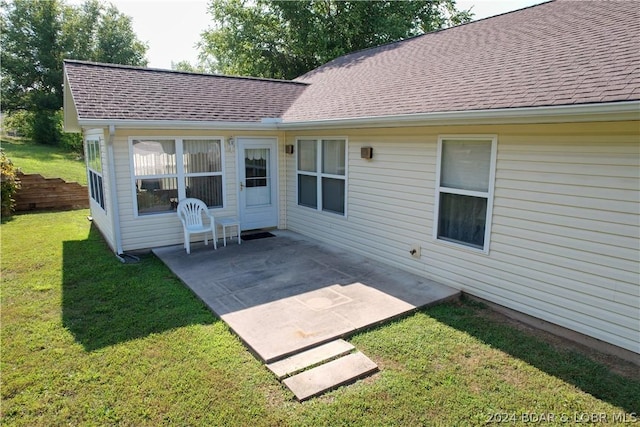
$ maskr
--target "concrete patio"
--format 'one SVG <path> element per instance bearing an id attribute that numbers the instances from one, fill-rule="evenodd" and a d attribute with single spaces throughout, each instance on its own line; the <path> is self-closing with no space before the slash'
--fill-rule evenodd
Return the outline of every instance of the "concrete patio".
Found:
<path id="1" fill-rule="evenodd" d="M 440 284 L 373 261 L 288 231 L 273 230 L 274 237 L 245 241 L 239 246 L 234 239 L 214 252 L 212 245 L 192 244 L 191 255 L 187 255 L 181 245 L 156 249 L 154 253 L 217 315 L 229 325 L 255 354 L 267 364 L 334 339 L 344 337 L 359 330 L 402 315 L 419 308 L 457 297 L 458 291 Z"/>
<path id="2" fill-rule="evenodd" d="M 419 308 L 458 297 L 459 292 L 451 288 L 316 241 L 289 231 L 276 230 L 273 237 L 244 241 L 240 245 L 234 241 L 213 251 L 212 245 L 192 244 L 189 256 L 181 245 L 156 249 L 154 253 L 217 315 L 221 318 L 288 388 L 302 401 L 377 372 L 377 365 L 352 345 L 341 339 L 359 330 L 403 315 Z"/>

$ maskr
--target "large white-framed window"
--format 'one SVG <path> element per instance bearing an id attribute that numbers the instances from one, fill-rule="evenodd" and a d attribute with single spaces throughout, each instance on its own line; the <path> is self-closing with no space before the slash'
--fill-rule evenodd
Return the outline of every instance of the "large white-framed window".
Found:
<path id="1" fill-rule="evenodd" d="M 89 136 L 85 142 L 85 157 L 86 161 L 88 182 L 90 197 L 105 211 L 104 187 L 103 182 L 102 163 L 101 138 L 98 136 Z"/>
<path id="2" fill-rule="evenodd" d="M 224 204 L 224 154 L 222 138 L 204 137 L 165 138 L 151 137 L 130 137 L 131 157 L 135 195 L 136 215 L 140 216 L 163 213 L 169 213 L 175 211 L 179 200 L 188 197 L 193 197 L 204 201 L 210 209 L 222 208 Z"/>
<path id="3" fill-rule="evenodd" d="M 497 136 L 477 136 L 445 135 L 438 138 L 434 223 L 434 239 L 479 250 L 488 254 L 492 213 L 497 145 Z"/>
<path id="4" fill-rule="evenodd" d="M 347 181 L 346 177 L 347 139 L 335 137 L 331 138 L 297 138 L 297 199 L 298 205 L 318 210 L 346 216 L 346 195 Z"/>

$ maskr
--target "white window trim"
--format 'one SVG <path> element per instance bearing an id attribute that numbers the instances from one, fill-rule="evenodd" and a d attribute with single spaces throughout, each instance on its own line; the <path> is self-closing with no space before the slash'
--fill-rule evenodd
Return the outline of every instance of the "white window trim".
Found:
<path id="1" fill-rule="evenodd" d="M 218 211 L 227 207 L 226 174 L 225 147 L 225 138 L 221 136 L 162 136 L 142 135 L 140 136 L 130 136 L 128 144 L 129 148 L 129 158 L 131 177 L 131 184 L 132 198 L 135 218 L 154 218 L 166 216 L 176 216 L 175 212 L 158 213 L 148 214 L 139 214 L 136 191 L 136 180 L 135 167 L 133 157 L 133 141 L 146 139 L 150 140 L 161 141 L 174 140 L 176 145 L 176 172 L 175 176 L 177 180 L 179 201 L 186 198 L 186 190 L 183 182 L 186 177 L 209 176 L 214 176 L 218 175 L 222 177 L 222 207 L 209 208 L 210 211 Z M 183 143 L 184 140 L 217 140 L 220 142 L 221 164 L 221 171 L 213 173 L 209 172 L 205 173 L 193 173 L 185 174 L 182 158 L 184 152 Z M 152 179 L 174 177 L 173 173 L 168 175 L 142 175 L 147 179 Z"/>
<path id="2" fill-rule="evenodd" d="M 349 161 L 348 152 L 348 138 L 343 136 L 303 136 L 295 138 L 295 170 L 296 174 L 295 179 L 296 187 L 295 191 L 296 197 L 296 206 L 316 211 L 322 214 L 340 218 L 347 218 L 348 214 L 348 165 Z M 322 140 L 345 140 L 345 168 L 344 175 L 335 175 L 322 172 Z M 344 213 L 339 213 L 331 211 L 327 211 L 323 210 L 322 201 L 322 178 L 328 178 L 343 179 L 345 184 L 344 209 Z M 316 208 L 302 205 L 299 204 L 298 174 L 317 177 L 316 183 L 317 187 L 317 204 Z M 298 153 L 300 140 L 316 140 L 316 172 L 302 171 L 298 169 Z"/>
<path id="3" fill-rule="evenodd" d="M 87 173 L 90 200 L 92 201 L 94 205 L 106 212 L 106 201 L 105 196 L 106 192 L 104 175 L 102 170 L 98 171 L 90 166 L 90 159 L 91 159 L 89 143 L 98 143 L 98 151 L 101 169 L 104 167 L 103 154 L 103 144 L 104 138 L 100 135 L 88 135 L 85 139 L 85 154 Z M 100 195 L 102 199 L 102 205 L 94 196 L 92 182 L 92 173 L 100 177 L 102 185 L 102 194 Z"/>
<path id="4" fill-rule="evenodd" d="M 488 255 L 490 250 L 490 242 L 495 184 L 497 153 L 497 135 L 493 134 L 487 135 L 471 135 L 449 134 L 447 135 L 439 135 L 437 145 L 436 172 L 435 197 L 433 221 L 433 240 L 439 244 L 476 253 L 483 253 Z M 448 188 L 443 192 L 441 186 L 442 146 L 444 140 L 490 141 L 491 141 L 491 154 L 490 165 L 489 186 L 487 192 L 482 192 L 460 189 Z M 438 230 L 440 210 L 440 192 L 444 193 L 487 198 L 487 206 L 485 224 L 484 245 L 482 249 L 448 240 L 438 239 Z"/>

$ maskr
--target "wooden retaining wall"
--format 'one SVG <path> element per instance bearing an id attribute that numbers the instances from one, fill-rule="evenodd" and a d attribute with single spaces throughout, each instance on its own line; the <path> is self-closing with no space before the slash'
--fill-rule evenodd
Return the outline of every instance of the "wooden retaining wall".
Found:
<path id="1" fill-rule="evenodd" d="M 21 183 L 21 188 L 17 191 L 15 196 L 16 204 L 15 212 L 41 210 L 68 210 L 88 208 L 89 204 L 88 188 L 75 182 L 67 182 L 59 178 L 45 178 L 39 174 L 25 174 L 19 173 L 18 178 Z"/>

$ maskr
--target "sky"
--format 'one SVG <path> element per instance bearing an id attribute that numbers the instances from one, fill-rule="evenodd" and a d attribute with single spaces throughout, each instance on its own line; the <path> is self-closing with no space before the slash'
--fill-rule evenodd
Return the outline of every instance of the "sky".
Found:
<path id="1" fill-rule="evenodd" d="M 201 33 L 210 26 L 210 17 L 207 13 L 207 0 L 109 0 L 117 7 L 119 11 L 131 17 L 134 31 L 140 40 L 148 44 L 147 56 L 149 67 L 170 69 L 172 62 L 187 61 L 197 64 L 198 50 L 196 45 L 201 38 Z M 471 9 L 475 13 L 474 20 L 485 18 L 540 3 L 546 0 L 456 0 L 458 9 Z M 81 3 L 81 1 L 73 1 L 69 3 Z"/>

